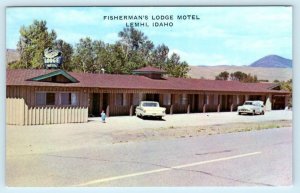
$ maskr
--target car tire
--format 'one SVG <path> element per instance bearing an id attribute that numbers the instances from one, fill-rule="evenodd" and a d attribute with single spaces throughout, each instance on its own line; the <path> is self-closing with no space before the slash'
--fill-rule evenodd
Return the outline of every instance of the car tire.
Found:
<path id="1" fill-rule="evenodd" d="M 238 115 L 241 115 L 241 112 L 238 112 Z"/>
<path id="2" fill-rule="evenodd" d="M 254 116 L 255 115 L 255 111 L 254 109 L 252 115 Z"/>
<path id="3" fill-rule="evenodd" d="M 262 110 L 261 115 L 264 115 L 264 111 L 263 112 Z"/>

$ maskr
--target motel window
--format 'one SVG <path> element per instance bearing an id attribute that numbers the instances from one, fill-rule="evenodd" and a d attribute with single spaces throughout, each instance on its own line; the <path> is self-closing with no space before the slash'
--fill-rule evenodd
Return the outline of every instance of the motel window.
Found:
<path id="1" fill-rule="evenodd" d="M 129 98 L 128 94 L 122 93 L 117 93 L 116 96 L 115 105 L 118 106 L 127 106 L 128 104 L 128 96 Z"/>
<path id="2" fill-rule="evenodd" d="M 78 94 L 76 93 L 60 93 L 60 105 L 70 105 L 74 106 L 78 105 Z"/>
<path id="3" fill-rule="evenodd" d="M 123 98 L 123 93 L 117 93 L 116 96 L 115 105 L 118 106 L 123 106 L 123 102 L 125 102 L 123 100 L 124 96 Z"/>
<path id="4" fill-rule="evenodd" d="M 188 102 L 187 94 L 180 94 L 179 97 L 179 104 L 184 105 L 186 105 Z"/>
<path id="5" fill-rule="evenodd" d="M 55 105 L 55 93 L 50 93 L 43 92 L 39 93 L 36 93 L 36 105 L 40 106 L 45 105 Z"/>
<path id="6" fill-rule="evenodd" d="M 171 105 L 171 94 L 164 94 L 163 97 L 163 105 Z"/>
<path id="7" fill-rule="evenodd" d="M 133 105 L 138 105 L 140 101 L 140 98 L 139 93 L 134 93 L 133 96 Z"/>
<path id="8" fill-rule="evenodd" d="M 217 105 L 219 104 L 219 96 L 216 94 L 214 94 L 214 104 Z"/>
<path id="9" fill-rule="evenodd" d="M 123 106 L 127 106 L 128 104 L 128 94 L 125 94 L 124 92 L 123 97 Z"/>

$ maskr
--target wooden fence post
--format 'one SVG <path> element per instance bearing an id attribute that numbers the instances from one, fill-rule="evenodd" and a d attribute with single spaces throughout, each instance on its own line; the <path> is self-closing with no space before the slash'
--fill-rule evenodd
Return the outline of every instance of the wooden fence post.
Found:
<path id="1" fill-rule="evenodd" d="M 37 107 L 35 109 L 35 124 L 38 125 L 40 124 L 40 109 L 41 108 Z"/>
<path id="2" fill-rule="evenodd" d="M 190 104 L 188 104 L 187 109 L 187 114 L 191 113 L 190 112 Z"/>
<path id="3" fill-rule="evenodd" d="M 220 112 L 220 104 L 218 104 L 217 108 L 217 112 Z"/>
<path id="4" fill-rule="evenodd" d="M 62 108 L 58 108 L 57 115 L 57 123 L 60 124 L 61 122 L 61 114 Z"/>
<path id="5" fill-rule="evenodd" d="M 33 107 L 32 112 L 32 125 L 36 125 L 36 107 Z"/>
<path id="6" fill-rule="evenodd" d="M 173 103 L 170 107 L 170 115 L 174 114 L 173 113 Z"/>
<path id="7" fill-rule="evenodd" d="M 25 104 L 26 106 L 25 101 L 22 97 L 21 102 L 21 118 L 20 116 L 21 120 L 21 125 L 24 125 L 25 123 Z"/>
<path id="8" fill-rule="evenodd" d="M 42 107 L 43 115 L 43 124 L 46 124 L 47 122 L 47 115 L 46 108 L 44 107 Z"/>
<path id="9" fill-rule="evenodd" d="M 204 104 L 203 107 L 203 113 L 207 112 L 206 111 L 206 104 Z"/>
<path id="10" fill-rule="evenodd" d="M 28 125 L 32 125 L 32 108 L 31 106 L 28 110 Z"/>
<path id="11" fill-rule="evenodd" d="M 28 125 L 28 107 L 25 103 L 24 112 L 24 124 L 27 125 Z"/>
<path id="12" fill-rule="evenodd" d="M 231 104 L 230 109 L 231 113 L 233 110 L 233 104 Z"/>
<path id="13" fill-rule="evenodd" d="M 88 108 L 86 106 L 85 111 L 84 116 L 85 114 L 84 118 L 84 122 L 88 122 Z"/>
<path id="14" fill-rule="evenodd" d="M 46 117 L 47 117 L 46 124 L 50 124 L 50 115 L 51 117 L 50 107 L 45 107 Z"/>
<path id="15" fill-rule="evenodd" d="M 39 124 L 42 125 L 44 124 L 43 117 L 44 119 L 43 113 L 44 115 L 44 111 L 42 107 L 39 107 L 39 112 L 40 110 L 39 115 Z"/>

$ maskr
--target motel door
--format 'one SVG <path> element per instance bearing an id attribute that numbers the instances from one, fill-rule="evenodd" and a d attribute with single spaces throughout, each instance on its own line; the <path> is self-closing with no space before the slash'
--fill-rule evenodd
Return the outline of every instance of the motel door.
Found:
<path id="1" fill-rule="evenodd" d="M 100 93 L 93 93 L 92 98 L 92 115 L 95 117 L 99 117 L 100 115 Z"/>
<path id="2" fill-rule="evenodd" d="M 149 101 L 154 101 L 159 102 L 159 94 L 146 94 L 146 100 Z"/>

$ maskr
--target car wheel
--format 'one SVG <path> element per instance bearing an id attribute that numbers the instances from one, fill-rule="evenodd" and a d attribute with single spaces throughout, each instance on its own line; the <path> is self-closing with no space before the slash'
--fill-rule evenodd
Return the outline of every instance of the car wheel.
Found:
<path id="1" fill-rule="evenodd" d="M 263 112 L 262 110 L 261 115 L 264 115 L 264 111 Z"/>
<path id="2" fill-rule="evenodd" d="M 238 112 L 238 115 L 241 115 L 241 112 Z"/>
<path id="3" fill-rule="evenodd" d="M 255 115 L 255 111 L 254 109 L 252 115 L 254 116 Z"/>

